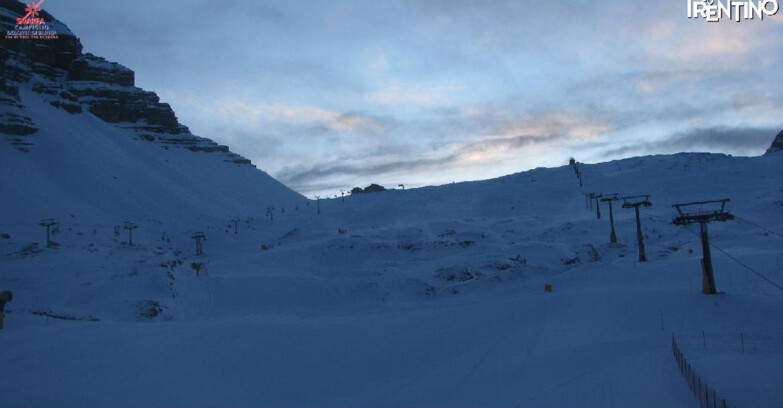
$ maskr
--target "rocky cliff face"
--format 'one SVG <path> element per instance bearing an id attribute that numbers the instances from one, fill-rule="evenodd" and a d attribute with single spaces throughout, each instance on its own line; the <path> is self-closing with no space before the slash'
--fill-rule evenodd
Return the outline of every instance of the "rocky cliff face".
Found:
<path id="1" fill-rule="evenodd" d="M 765 155 L 768 155 L 774 153 L 778 153 L 783 152 L 783 131 L 781 131 L 781 132 L 777 134 L 771 145 L 766 152 Z"/>
<path id="2" fill-rule="evenodd" d="M 226 161 L 250 165 L 250 161 L 229 151 L 228 147 L 219 145 L 208 139 L 195 136 L 186 127 L 179 123 L 170 105 L 161 102 L 155 93 L 135 87 L 135 76 L 133 71 L 121 65 L 82 51 L 82 46 L 78 38 L 63 24 L 44 11 L 40 15 L 51 29 L 57 31 L 58 39 L 5 39 L 0 48 L 0 133 L 4 134 L 7 140 L 24 153 L 35 147 L 36 123 L 26 114 L 23 98 L 24 91 L 29 90 L 38 95 L 51 105 L 74 115 L 92 114 L 104 121 L 134 132 L 141 141 L 157 143 L 165 148 L 180 147 L 194 151 L 217 152 L 225 156 Z M 3 34 L 14 29 L 17 18 L 25 15 L 25 4 L 12 0 L 0 0 L 0 28 Z"/>

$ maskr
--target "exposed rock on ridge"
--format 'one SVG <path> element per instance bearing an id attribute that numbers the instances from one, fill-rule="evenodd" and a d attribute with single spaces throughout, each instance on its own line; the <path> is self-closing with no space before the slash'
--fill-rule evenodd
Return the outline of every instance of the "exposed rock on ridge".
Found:
<path id="1" fill-rule="evenodd" d="M 767 155 L 778 152 L 783 152 L 783 131 L 781 131 L 781 132 L 777 134 L 771 145 L 766 152 L 765 155 Z"/>
<path id="2" fill-rule="evenodd" d="M 175 146 L 187 148 L 192 151 L 223 153 L 226 161 L 250 165 L 250 161 L 207 139 L 192 135 L 187 127 L 180 124 L 170 105 L 162 102 L 155 93 L 135 87 L 135 73 L 128 68 L 88 53 L 82 53 L 82 45 L 77 37 L 63 24 L 44 11 L 40 15 L 51 29 L 56 30 L 59 38 L 54 40 L 4 40 L 0 50 L 0 133 L 6 134 L 9 141 L 21 151 L 27 151 L 33 146 L 37 129 L 33 120 L 25 111 L 24 102 L 20 96 L 20 88 L 29 89 L 38 94 L 48 103 L 71 114 L 82 114 L 88 112 L 104 121 L 137 133 L 139 140 L 158 143 L 165 148 Z M 0 29 L 3 33 L 14 28 L 16 18 L 24 15 L 25 4 L 12 0 L 0 0 Z"/>

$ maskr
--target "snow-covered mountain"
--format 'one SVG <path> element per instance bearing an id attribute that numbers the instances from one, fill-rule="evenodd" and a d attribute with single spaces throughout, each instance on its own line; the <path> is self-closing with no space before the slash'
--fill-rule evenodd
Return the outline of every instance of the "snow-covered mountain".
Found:
<path id="1" fill-rule="evenodd" d="M 354 196 L 299 205 L 265 218 L 244 217 L 236 226 L 228 221 L 205 223 L 204 253 L 196 256 L 190 228 L 142 220 L 133 234 L 134 246 L 127 245 L 128 231 L 77 219 L 61 221 L 56 248 L 44 247 L 44 230 L 37 223 L 7 222 L 0 227 L 0 288 L 15 292 L 0 339 L 0 364 L 9 373 L 0 384 L 6 406 L 106 405 L 242 406 L 695 406 L 696 400 L 678 370 L 671 349 L 671 334 L 676 335 L 697 373 L 733 405 L 767 407 L 780 399 L 782 327 L 783 197 L 779 174 L 783 156 L 740 158 L 711 154 L 678 154 L 582 166 L 584 186 L 581 190 L 571 167 L 534 170 L 494 180 Z M 709 224 L 716 283 L 723 295 L 701 295 L 699 226 L 674 227 L 671 204 L 729 197 L 734 221 Z M 588 207 L 582 192 L 650 194 L 654 206 L 642 209 L 642 223 L 649 262 L 638 263 L 633 210 L 613 206 L 618 244 L 609 244 L 608 208 L 603 204 L 601 220 Z"/>
<path id="2" fill-rule="evenodd" d="M 773 406 L 783 399 L 783 362 L 783 191 L 780 153 L 751 158 L 697 153 L 642 157 L 591 165 L 579 164 L 582 186 L 572 167 L 542 168 L 489 180 L 308 202 L 223 147 L 191 134 L 153 94 L 133 87 L 133 71 L 82 53 L 78 41 L 62 23 L 55 23 L 61 40 L 37 43 L 3 42 L 0 163 L 0 289 L 13 291 L 0 337 L 0 406 L 694 406 L 698 403 L 679 371 L 670 346 L 674 335 L 698 375 L 733 406 Z M 673 204 L 727 198 L 734 221 L 709 223 L 718 296 L 701 295 L 701 244 L 698 226 L 675 226 Z M 615 202 L 612 213 L 619 242 L 610 244 L 609 203 L 601 203 L 601 219 L 584 194 L 650 195 L 652 206 L 640 209 L 648 262 L 638 262 L 634 211 Z M 21 14 L 22 3 L 0 0 L 0 22 Z M 42 219 L 55 218 L 48 245 Z M 196 253 L 195 232 L 203 232 L 202 253 Z"/>
<path id="3" fill-rule="evenodd" d="M 0 205 L 0 223 L 9 220 L 31 222 L 39 218 L 74 218 L 115 222 L 153 219 L 162 222 L 184 222 L 206 217 L 226 217 L 232 215 L 264 214 L 268 206 L 282 207 L 303 201 L 303 197 L 256 168 L 247 159 L 208 139 L 196 136 L 180 123 L 169 105 L 161 102 L 155 93 L 135 87 L 133 70 L 84 52 L 78 38 L 62 23 L 43 11 L 41 16 L 60 38 L 54 40 L 29 40 L 5 39 L 0 50 L 0 184 L 4 197 Z M 24 14 L 24 3 L 4 0 L 0 4 L 0 28 L 4 33 L 13 28 L 16 19 Z"/>

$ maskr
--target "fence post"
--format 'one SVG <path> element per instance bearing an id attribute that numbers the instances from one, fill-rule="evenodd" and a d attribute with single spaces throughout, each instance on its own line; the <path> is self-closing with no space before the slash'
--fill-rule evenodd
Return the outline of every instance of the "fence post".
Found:
<path id="1" fill-rule="evenodd" d="M 689 370 L 691 374 L 693 385 L 692 391 L 695 393 L 699 393 L 698 389 L 697 385 L 698 385 L 697 381 L 697 377 L 693 371 L 692 367 L 690 366 L 689 365 Z"/>
<path id="2" fill-rule="evenodd" d="M 672 345 L 673 353 L 683 375 L 689 387 L 693 393 L 698 399 L 700 408 L 719 408 L 718 402 L 721 402 L 721 408 L 730 408 L 725 398 L 720 397 L 715 389 L 711 389 L 707 383 L 702 381 L 688 361 L 684 353 L 679 349 L 679 345 L 673 335 L 672 338 Z M 703 345 L 706 345 L 706 333 L 702 331 L 703 341 Z"/>
<path id="3" fill-rule="evenodd" d="M 713 388 L 713 408 L 717 408 L 717 397 L 716 392 Z"/>
<path id="4" fill-rule="evenodd" d="M 697 379 L 695 375 L 692 370 L 690 370 L 691 384 L 691 391 L 694 393 L 698 393 L 697 384 Z"/>

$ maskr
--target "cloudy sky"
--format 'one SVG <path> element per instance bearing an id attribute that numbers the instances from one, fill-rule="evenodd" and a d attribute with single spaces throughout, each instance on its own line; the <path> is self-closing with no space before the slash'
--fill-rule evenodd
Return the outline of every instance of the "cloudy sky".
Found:
<path id="1" fill-rule="evenodd" d="M 745 155 L 761 155 L 783 125 L 783 13 L 760 20 L 712 23 L 687 18 L 686 1 L 594 0 L 551 1 L 501 0 L 231 0 L 46 0 L 42 7 L 64 21 L 81 38 L 86 50 L 134 69 L 139 87 L 154 91 L 173 106 L 181 122 L 197 134 L 225 144 L 294 189 L 310 196 L 373 183 L 409 187 L 490 178 L 537 167 L 564 165 L 571 155 L 584 162 L 680 151 L 706 151 Z"/>

